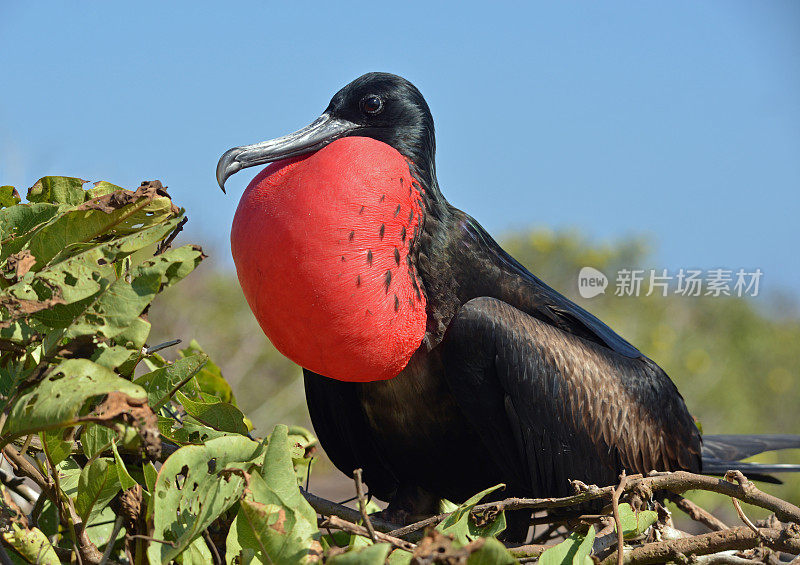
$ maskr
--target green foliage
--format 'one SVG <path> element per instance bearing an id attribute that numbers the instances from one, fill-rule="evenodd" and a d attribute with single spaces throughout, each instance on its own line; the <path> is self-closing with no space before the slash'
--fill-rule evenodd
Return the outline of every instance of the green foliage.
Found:
<path id="1" fill-rule="evenodd" d="M 228 555 L 238 555 L 243 564 L 253 559 L 263 563 L 302 563 L 318 559 L 322 551 L 319 541 L 316 513 L 305 500 L 299 491 L 292 461 L 287 426 L 277 426 L 270 437 L 260 472 L 244 476 L 248 481 L 247 491 L 240 501 L 239 510 L 232 526 L 227 545 Z"/>
<path id="2" fill-rule="evenodd" d="M 263 451 L 261 444 L 240 436 L 212 439 L 201 446 L 184 446 L 169 457 L 159 471 L 154 490 L 156 511 L 154 518 L 154 536 L 172 542 L 173 546 L 166 544 L 153 544 L 147 552 L 152 563 L 165 563 L 179 554 L 221 514 L 238 501 L 245 489 L 245 473 L 249 471 Z"/>
<path id="3" fill-rule="evenodd" d="M 305 561 L 320 556 L 316 515 L 297 488 L 310 469 L 308 453 L 317 441 L 305 428 L 279 426 L 271 438 L 261 441 L 248 437 L 252 426 L 239 408 L 231 386 L 195 340 L 179 352 L 179 358 L 171 363 L 149 349 L 149 311 L 153 298 L 191 273 L 204 257 L 201 248 L 191 245 L 170 249 L 168 245 L 184 221 L 183 210 L 176 207 L 158 182 L 145 183 L 134 192 L 103 182 L 86 191 L 80 178 L 44 177 L 28 191 L 28 203 L 22 203 L 12 187 L 0 187 L 0 388 L 2 399 L 0 444 L 10 450 L 24 448 L 21 456 L 28 459 L 32 471 L 54 479 L 53 492 L 46 491 L 37 527 L 13 520 L 0 522 L 0 533 L 13 559 L 44 563 L 60 562 L 54 550 L 70 551 L 74 544 L 99 552 L 108 544 L 112 561 L 131 551 L 137 562 L 209 563 L 213 558 L 206 531 L 220 532 L 222 553 L 226 536 L 233 541 L 227 553 L 254 560 Z M 110 536 L 118 516 L 126 526 L 113 540 Z M 133 534 L 160 541 L 134 541 Z"/>
<path id="4" fill-rule="evenodd" d="M 579 534 L 574 532 L 570 534 L 566 540 L 543 552 L 540 557 L 539 562 L 542 565 L 592 565 L 594 562 L 590 556 L 595 535 L 594 527 L 590 526 L 588 532 L 584 535 Z"/>
<path id="5" fill-rule="evenodd" d="M 644 534 L 649 527 L 657 522 L 658 518 L 657 512 L 649 510 L 641 511 L 634 511 L 628 503 L 619 504 L 619 513 L 622 532 L 625 539 L 633 539 L 639 537 Z"/>
<path id="6" fill-rule="evenodd" d="M 57 556 L 53 547 L 45 534 L 37 528 L 22 528 L 16 524 L 12 523 L 9 531 L 3 533 L 2 537 L 24 560 L 24 562 L 35 563 L 43 565 L 58 565 L 61 563 Z"/>
<path id="7" fill-rule="evenodd" d="M 447 518 L 437 525 L 436 529 L 446 535 L 450 536 L 457 542 L 465 544 L 478 538 L 496 536 L 505 530 L 506 525 L 504 512 L 500 512 L 497 516 L 492 518 L 485 523 L 479 525 L 471 513 L 474 507 L 487 495 L 504 487 L 505 485 L 499 484 L 478 493 L 456 508 Z"/>

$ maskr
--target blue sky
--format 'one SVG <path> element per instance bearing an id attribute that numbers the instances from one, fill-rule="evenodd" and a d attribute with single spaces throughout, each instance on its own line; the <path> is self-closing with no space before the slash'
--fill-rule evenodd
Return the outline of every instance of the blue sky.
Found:
<path id="1" fill-rule="evenodd" d="M 214 170 L 218 157 L 231 146 L 248 144 L 296 130 L 318 116 L 336 90 L 365 71 L 380 70 L 401 74 L 419 86 L 431 106 L 437 126 L 439 180 L 449 201 L 472 214 L 494 234 L 531 225 L 578 229 L 597 242 L 639 233 L 652 237 L 659 267 L 762 268 L 765 293 L 780 287 L 800 297 L 800 255 L 797 250 L 800 207 L 800 4 L 796 2 L 627 2 L 509 3 L 363 2 L 258 2 L 243 0 L 233 3 L 187 2 L 2 2 L 0 13 L 0 182 L 25 189 L 43 174 L 63 174 L 135 187 L 142 179 L 162 179 L 177 202 L 188 209 L 192 238 L 227 257 L 229 230 L 238 197 L 256 169 L 231 177 L 227 198 L 215 187 Z"/>

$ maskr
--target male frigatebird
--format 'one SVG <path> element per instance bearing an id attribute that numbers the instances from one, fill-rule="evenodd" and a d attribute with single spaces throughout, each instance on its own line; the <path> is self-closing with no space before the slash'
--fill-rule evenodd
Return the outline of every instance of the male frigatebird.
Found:
<path id="1" fill-rule="evenodd" d="M 663 370 L 601 321 L 545 284 L 505 252 L 473 218 L 447 203 L 436 179 L 434 123 L 426 101 L 411 83 L 395 75 L 370 72 L 338 91 L 321 117 L 295 134 L 227 151 L 218 162 L 217 179 L 222 188 L 227 177 L 244 168 L 271 162 L 248 186 L 237 208 L 231 235 L 232 251 L 242 289 L 263 330 L 281 352 L 304 368 L 307 400 L 314 428 L 334 464 L 348 475 L 360 467 L 372 494 L 389 502 L 388 517 L 396 521 L 437 511 L 440 497 L 459 502 L 490 485 L 506 483 L 505 496 L 558 496 L 570 493 L 569 478 L 606 486 L 617 481 L 620 473 L 678 470 L 718 473 L 734 468 L 760 473 L 799 468 L 737 463 L 738 459 L 766 450 L 800 445 L 800 436 L 707 436 L 705 443 L 678 390 Z"/>

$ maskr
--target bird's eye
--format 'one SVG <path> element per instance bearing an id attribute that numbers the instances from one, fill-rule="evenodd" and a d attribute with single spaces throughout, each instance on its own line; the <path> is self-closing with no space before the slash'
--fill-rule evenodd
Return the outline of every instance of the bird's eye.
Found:
<path id="1" fill-rule="evenodd" d="M 377 114 L 381 112 L 383 108 L 383 103 L 382 99 L 378 96 L 374 95 L 367 95 L 362 101 L 362 108 L 365 113 L 370 114 Z"/>

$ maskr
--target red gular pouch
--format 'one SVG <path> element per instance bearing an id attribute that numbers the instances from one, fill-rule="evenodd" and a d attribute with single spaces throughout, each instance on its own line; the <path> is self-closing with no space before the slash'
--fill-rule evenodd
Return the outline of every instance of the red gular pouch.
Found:
<path id="1" fill-rule="evenodd" d="M 314 153 L 273 163 L 256 175 L 241 198 L 233 222 L 231 240 L 233 257 L 243 292 L 262 329 L 278 350 L 299 365 L 325 376 L 343 381 L 364 382 L 391 379 L 401 372 L 423 339 L 426 325 L 426 302 L 407 257 L 421 219 L 422 203 L 419 185 L 413 178 L 406 158 L 386 143 L 363 137 L 345 137 Z"/>

